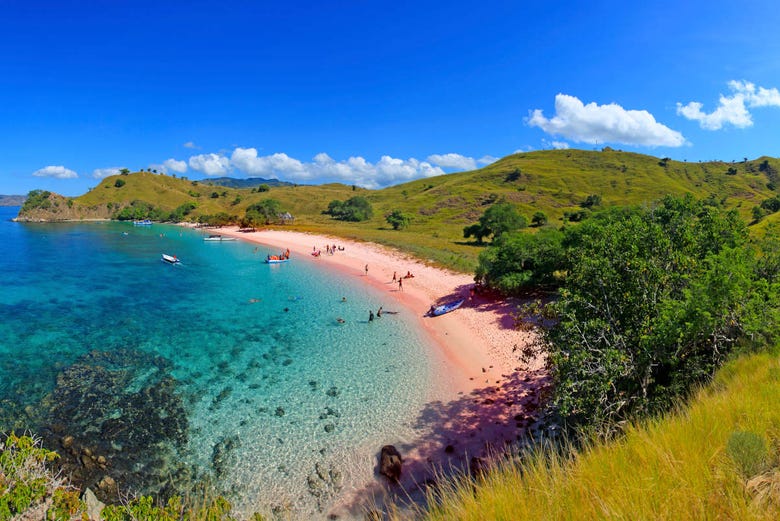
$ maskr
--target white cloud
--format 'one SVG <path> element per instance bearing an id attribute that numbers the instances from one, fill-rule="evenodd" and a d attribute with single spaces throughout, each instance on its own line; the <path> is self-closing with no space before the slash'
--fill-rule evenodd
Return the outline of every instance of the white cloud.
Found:
<path id="1" fill-rule="evenodd" d="M 120 170 L 125 167 L 109 167 L 105 168 L 100 168 L 93 170 L 92 177 L 98 179 L 102 179 L 111 176 L 120 174 Z"/>
<path id="2" fill-rule="evenodd" d="M 194 156 L 189 158 L 189 167 L 196 171 L 206 174 L 208 176 L 218 176 L 225 175 L 228 171 L 230 167 L 230 159 L 224 156 L 213 153 Z"/>
<path id="3" fill-rule="evenodd" d="M 550 144 L 554 149 L 569 149 L 570 147 L 568 143 L 566 142 L 552 140 Z"/>
<path id="4" fill-rule="evenodd" d="M 585 105 L 576 97 L 558 93 L 555 98 L 555 116 L 549 119 L 545 117 L 540 109 L 532 110 L 526 121 L 529 126 L 537 126 L 549 134 L 561 136 L 572 141 L 593 144 L 601 144 L 606 142 L 645 146 L 682 146 L 686 141 L 682 134 L 657 122 L 652 114 L 644 110 L 627 110 L 614 103 L 603 105 L 592 103 Z"/>
<path id="5" fill-rule="evenodd" d="M 488 165 L 493 163 L 497 161 L 499 158 L 493 157 L 495 156 L 486 155 L 477 160 L 477 163 L 481 165 Z"/>
<path id="6" fill-rule="evenodd" d="M 244 148 L 236 147 L 233 152 L 230 160 L 232 165 L 242 171 L 251 176 L 264 176 L 273 175 L 276 173 L 284 174 L 291 178 L 303 180 L 309 177 L 303 164 L 296 159 L 290 157 L 283 153 L 277 153 L 267 156 L 258 156 L 256 148 Z"/>
<path id="7" fill-rule="evenodd" d="M 187 163 L 182 160 L 178 160 L 171 158 L 164 161 L 162 165 L 166 172 L 171 171 L 179 173 L 184 173 L 187 169 Z"/>
<path id="8" fill-rule="evenodd" d="M 66 168 L 60 165 L 61 166 L 47 166 L 36 171 L 31 175 L 38 177 L 52 177 L 60 179 L 65 179 L 78 178 L 78 174 L 74 171 Z"/>
<path id="9" fill-rule="evenodd" d="M 182 146 L 189 149 L 197 149 L 199 148 L 194 142 L 190 141 L 187 142 L 182 145 Z"/>
<path id="10" fill-rule="evenodd" d="M 473 158 L 454 153 L 449 153 L 445 154 L 434 154 L 427 157 L 428 161 L 441 167 L 446 168 L 452 168 L 466 171 L 467 170 L 473 170 L 477 168 L 477 163 Z"/>
<path id="11" fill-rule="evenodd" d="M 325 153 L 318 153 L 311 162 L 302 162 L 283 153 L 277 153 L 266 156 L 259 156 L 256 148 L 245 148 L 237 147 L 231 155 L 230 162 L 231 166 L 250 176 L 277 176 L 292 181 L 340 182 L 372 188 L 386 186 L 423 177 L 441 175 L 445 173 L 441 168 L 430 163 L 412 158 L 405 160 L 384 156 L 374 165 L 362 157 L 352 157 L 343 161 L 336 161 Z"/>
<path id="12" fill-rule="evenodd" d="M 731 81 L 727 83 L 732 92 L 731 96 L 720 95 L 718 107 L 709 114 L 702 111 L 703 103 L 692 101 L 685 105 L 677 102 L 677 114 L 691 120 L 698 121 L 701 128 L 708 130 L 717 130 L 726 125 L 732 125 L 738 128 L 745 128 L 753 125 L 752 117 L 749 108 L 766 107 L 780 107 L 780 91 L 775 88 L 767 89 L 745 81 Z"/>

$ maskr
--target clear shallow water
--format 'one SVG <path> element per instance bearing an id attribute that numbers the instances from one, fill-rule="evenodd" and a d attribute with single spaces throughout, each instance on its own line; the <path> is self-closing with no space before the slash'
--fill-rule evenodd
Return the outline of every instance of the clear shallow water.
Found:
<path id="1" fill-rule="evenodd" d="M 125 223 L 81 223 L 27 224 L 7 222 L 19 209 L 0 207 L 0 431 L 24 427 L 42 431 L 54 441 L 74 432 L 78 441 L 108 455 L 110 465 L 85 481 L 113 472 L 117 480 L 159 491 L 158 482 L 173 475 L 177 484 L 197 477 L 210 479 L 246 512 L 281 505 L 306 518 L 372 473 L 370 468 L 355 472 L 351 464 L 370 465 L 378 448 L 402 435 L 425 398 L 428 369 L 425 341 L 410 326 L 403 312 L 367 322 L 369 308 L 390 307 L 383 293 L 304 261 L 268 266 L 261 261 L 271 249 L 242 242 L 204 242 L 202 232 L 170 226 L 135 227 Z M 160 261 L 160 253 L 177 254 L 183 265 L 171 266 Z"/>

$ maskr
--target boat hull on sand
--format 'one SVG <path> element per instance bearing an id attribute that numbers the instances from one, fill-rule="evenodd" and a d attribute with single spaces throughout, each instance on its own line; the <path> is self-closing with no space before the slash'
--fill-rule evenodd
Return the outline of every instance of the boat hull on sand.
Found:
<path id="1" fill-rule="evenodd" d="M 431 316 L 440 316 L 453 311 L 459 308 L 465 301 L 465 299 L 459 299 L 436 307 L 432 307 L 428 314 Z"/>

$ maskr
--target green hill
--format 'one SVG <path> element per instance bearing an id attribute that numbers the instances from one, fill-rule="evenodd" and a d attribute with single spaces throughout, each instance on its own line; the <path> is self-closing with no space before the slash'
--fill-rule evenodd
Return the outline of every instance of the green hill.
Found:
<path id="1" fill-rule="evenodd" d="M 134 201 L 144 201 L 169 212 L 186 202 L 197 205 L 187 219 L 223 212 L 241 218 L 249 205 L 270 198 L 280 201 L 283 209 L 295 216 L 294 229 L 382 243 L 404 249 L 420 258 L 465 271 L 472 270 L 481 247 L 463 239 L 463 228 L 474 223 L 489 205 L 501 199 L 511 202 L 529 218 L 537 211 L 545 212 L 551 225 L 562 225 L 567 213 L 582 211 L 581 205 L 589 195 L 599 195 L 602 206 L 650 203 L 669 193 L 680 194 L 689 192 L 700 198 L 712 197 L 737 210 L 747 220 L 751 219 L 751 209 L 762 201 L 775 195 L 774 189 L 780 185 L 780 160 L 767 157 L 736 163 L 713 162 L 687 163 L 606 148 L 601 151 L 567 150 L 536 151 L 508 156 L 482 169 L 421 179 L 378 190 L 369 190 L 338 184 L 272 187 L 268 192 L 208 185 L 209 180 L 195 181 L 144 172 L 110 177 L 82 196 L 52 204 L 49 209 L 23 208 L 19 218 L 48 219 L 109 218 Z M 322 213 L 333 199 L 344 200 L 356 195 L 365 196 L 374 207 L 374 218 L 354 224 L 338 221 Z M 384 216 L 395 208 L 413 216 L 410 226 L 401 231 L 392 230 Z"/>

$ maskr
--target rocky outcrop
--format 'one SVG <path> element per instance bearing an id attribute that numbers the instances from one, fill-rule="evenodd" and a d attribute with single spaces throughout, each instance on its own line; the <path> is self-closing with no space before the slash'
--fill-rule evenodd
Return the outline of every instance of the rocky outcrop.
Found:
<path id="1" fill-rule="evenodd" d="M 392 445 L 384 445 L 381 450 L 380 455 L 379 472 L 388 478 L 391 482 L 396 483 L 399 481 L 401 474 L 403 461 L 400 452 Z"/>

